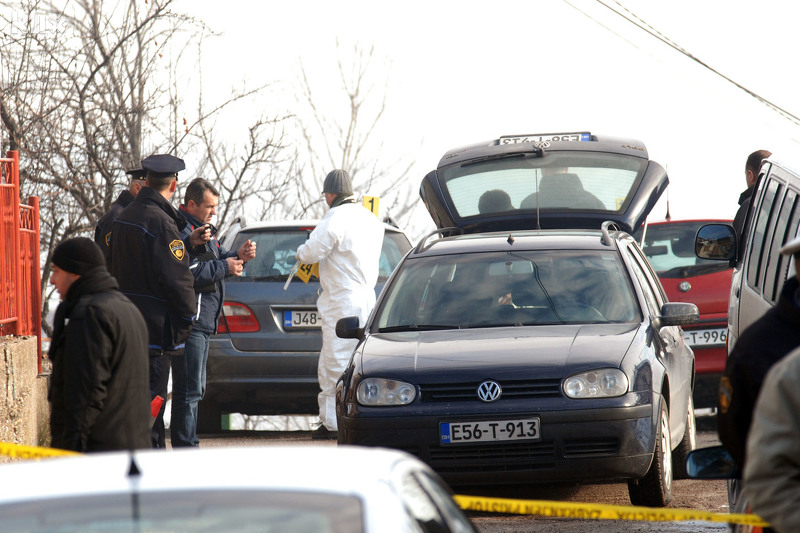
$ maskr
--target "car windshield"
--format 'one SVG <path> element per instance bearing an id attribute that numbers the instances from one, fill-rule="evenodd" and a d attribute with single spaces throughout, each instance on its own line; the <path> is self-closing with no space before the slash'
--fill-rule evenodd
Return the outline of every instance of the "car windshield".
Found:
<path id="1" fill-rule="evenodd" d="M 145 492 L 134 498 L 129 494 L 101 495 L 93 494 L 87 497 L 68 497 L 30 503 L 16 503 L 0 506 L 0 520 L 3 532 L 80 533 L 106 533 L 139 531 L 157 533 L 176 533 L 206 531 L 235 531 L 239 533 L 260 532 L 363 533 L 361 500 L 354 496 L 319 493 L 299 493 L 293 492 L 200 490 L 183 492 L 166 491 L 161 493 Z"/>
<path id="2" fill-rule="evenodd" d="M 617 253 L 609 251 L 581 251 L 543 250 L 537 251 L 478 253 L 410 258 L 402 264 L 395 280 L 384 295 L 374 323 L 380 332 L 413 330 L 558 324 L 617 323 L 640 320 L 641 314 L 625 269 Z"/>
<path id="3" fill-rule="evenodd" d="M 646 229 L 643 250 L 653 268 L 660 278 L 685 278 L 718 272 L 731 268 L 727 262 L 699 258 L 695 253 L 695 237 L 698 230 L 705 222 L 674 222 L 676 223 L 650 225 Z M 637 241 L 641 242 L 641 229 L 637 237 Z"/>
<path id="4" fill-rule="evenodd" d="M 297 261 L 295 255 L 298 247 L 306 241 L 310 232 L 314 228 L 302 229 L 263 229 L 243 231 L 236 236 L 232 250 L 238 249 L 248 238 L 257 244 L 257 256 L 246 264 L 241 277 L 234 276 L 227 278 L 225 282 L 250 281 L 285 281 Z M 409 247 L 408 243 L 401 233 L 386 231 L 384 235 L 384 240 L 379 262 L 379 280 L 385 281 L 402 258 Z M 318 278 L 314 277 L 312 282 L 318 282 Z"/>
<path id="5" fill-rule="evenodd" d="M 443 168 L 446 191 L 461 218 L 490 213 L 513 212 L 520 209 L 531 210 L 571 209 L 618 213 L 625 210 L 647 166 L 647 160 L 618 154 L 585 152 L 553 152 L 540 156 L 528 154 L 507 154 L 501 158 L 467 162 Z"/>

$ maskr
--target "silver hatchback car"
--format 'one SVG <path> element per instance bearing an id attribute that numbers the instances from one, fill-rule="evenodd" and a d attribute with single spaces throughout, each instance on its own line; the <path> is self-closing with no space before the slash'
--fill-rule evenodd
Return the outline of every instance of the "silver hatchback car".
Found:
<path id="1" fill-rule="evenodd" d="M 318 387 L 317 369 L 319 353 L 322 345 L 321 318 L 316 308 L 319 280 L 313 277 L 307 284 L 296 277 L 285 287 L 287 279 L 296 262 L 295 253 L 317 224 L 316 220 L 247 223 L 240 219 L 220 240 L 224 247 L 235 250 L 249 238 L 257 244 L 257 257 L 246 264 L 242 277 L 231 277 L 226 280 L 223 310 L 217 334 L 210 338 L 206 392 L 198 410 L 198 431 L 208 433 L 222 430 L 222 413 L 239 413 L 251 415 L 316 414 Z M 411 246 L 405 234 L 395 226 L 385 223 L 385 235 L 381 255 L 377 292 Z"/>
<path id="2" fill-rule="evenodd" d="M 411 531 L 433 531 L 445 533 L 475 533 L 475 528 L 454 501 L 451 492 L 438 475 L 420 461 L 399 451 L 329 446 L 250 446 L 175 450 L 169 453 L 155 450 L 103 453 L 42 461 L 0 465 L 0 522 L 4 533 L 57 533 L 119 532 L 180 533 L 222 531 L 273 533 L 405 533 Z"/>

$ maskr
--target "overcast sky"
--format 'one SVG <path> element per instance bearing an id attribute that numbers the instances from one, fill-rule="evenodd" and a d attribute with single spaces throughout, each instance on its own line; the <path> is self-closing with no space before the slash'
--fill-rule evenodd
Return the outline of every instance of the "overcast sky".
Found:
<path id="1" fill-rule="evenodd" d="M 750 151 L 765 148 L 790 161 L 800 147 L 800 126 L 780 116 L 741 89 L 612 12 L 605 4 L 645 24 L 712 68 L 791 113 L 800 115 L 800 80 L 796 74 L 796 27 L 800 7 L 784 0 L 741 1 L 721 0 L 568 0 L 540 0 L 491 2 L 414 0 L 391 4 L 378 1 L 272 1 L 230 0 L 225 4 L 179 0 L 178 9 L 196 15 L 223 35 L 208 42 L 203 77 L 222 94 L 245 79 L 250 83 L 281 82 L 287 103 L 300 59 L 314 79 L 336 82 L 336 40 L 344 52 L 354 43 L 374 47 L 389 78 L 389 107 L 381 132 L 399 154 L 413 154 L 418 166 L 410 187 L 416 190 L 423 175 L 434 168 L 442 154 L 450 148 L 512 134 L 577 130 L 642 140 L 648 148 L 650 157 L 668 168 L 670 209 L 673 218 L 733 217 L 739 193 L 744 189 L 744 162 Z M 415 223 L 433 225 L 422 207 Z M 663 219 L 663 205 L 650 218 Z"/>

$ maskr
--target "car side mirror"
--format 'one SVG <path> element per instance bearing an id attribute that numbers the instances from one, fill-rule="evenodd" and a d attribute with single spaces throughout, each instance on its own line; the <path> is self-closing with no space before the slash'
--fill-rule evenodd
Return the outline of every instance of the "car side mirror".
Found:
<path id="1" fill-rule="evenodd" d="M 338 320 L 336 324 L 335 330 L 337 337 L 345 339 L 356 339 L 361 340 L 364 336 L 364 328 L 359 327 L 359 318 L 355 316 L 350 316 Z"/>
<path id="2" fill-rule="evenodd" d="M 681 326 L 699 323 L 699 311 L 696 305 L 691 303 L 675 302 L 669 302 L 662 305 L 660 316 L 656 319 L 658 329 L 668 326 Z"/>
<path id="3" fill-rule="evenodd" d="M 735 260 L 737 252 L 737 242 L 736 233 L 733 227 L 727 224 L 709 224 L 701 227 L 698 231 L 695 238 L 695 254 L 702 259 L 719 260 L 724 260 L 729 261 Z"/>
<path id="4" fill-rule="evenodd" d="M 722 446 L 714 446 L 712 447 L 700 448 L 692 451 L 687 455 L 686 464 L 686 471 L 689 478 L 710 480 L 713 479 L 729 479 L 738 477 L 738 471 L 737 466 L 729 452 Z"/>

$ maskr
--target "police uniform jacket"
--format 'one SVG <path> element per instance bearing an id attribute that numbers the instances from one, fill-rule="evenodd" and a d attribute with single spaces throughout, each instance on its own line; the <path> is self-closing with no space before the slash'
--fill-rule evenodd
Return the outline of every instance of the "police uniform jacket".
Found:
<path id="1" fill-rule="evenodd" d="M 135 306 L 120 292 L 116 281 L 102 265 L 89 271 L 74 282 L 56 311 L 50 353 L 53 366 L 48 397 L 51 405 L 52 447 L 80 452 L 150 448 L 150 400 L 148 358 L 144 319 Z"/>
<path id="2" fill-rule="evenodd" d="M 238 257 L 238 253 L 230 251 L 221 246 L 213 236 L 204 246 L 200 246 L 190 251 L 190 269 L 194 278 L 194 287 L 197 304 L 197 317 L 192 326 L 193 329 L 211 334 L 216 332 L 224 298 L 224 279 L 230 274 L 226 259 L 230 257 Z M 180 234 L 185 241 L 193 231 L 204 224 L 181 206 L 180 210 L 188 222 Z M 212 234 L 217 231 L 212 225 Z"/>
<path id="3" fill-rule="evenodd" d="M 768 371 L 774 364 L 800 345 L 800 307 L 796 299 L 798 284 L 797 277 L 792 277 L 786 281 L 776 305 L 750 326 L 741 334 L 726 362 L 726 367 L 720 385 L 717 423 L 720 440 L 741 469 L 745 464 L 745 453 L 747 436 L 750 428 L 755 405 L 761 386 Z"/>
<path id="4" fill-rule="evenodd" d="M 126 207 L 134 200 L 134 196 L 127 190 L 123 190 L 112 204 L 108 212 L 98 221 L 95 232 L 94 239 L 95 243 L 99 246 L 106 259 L 106 264 L 110 267 L 111 262 L 110 251 L 110 236 L 113 223 L 125 207 Z"/>
<path id="5" fill-rule="evenodd" d="M 196 310 L 193 278 L 189 268 L 189 259 L 186 243 L 182 240 L 180 232 L 186 223 L 182 215 L 158 192 L 146 186 L 138 194 L 132 203 L 124 209 L 113 225 L 111 242 L 112 260 L 111 272 L 120 284 L 120 289 L 137 307 L 144 317 L 147 325 L 149 347 L 155 349 L 173 349 L 183 344 L 189 333 Z"/>

